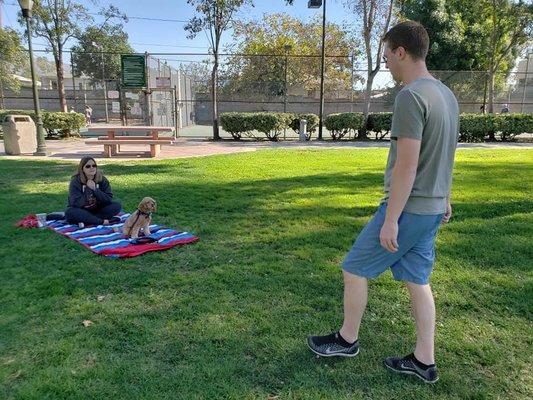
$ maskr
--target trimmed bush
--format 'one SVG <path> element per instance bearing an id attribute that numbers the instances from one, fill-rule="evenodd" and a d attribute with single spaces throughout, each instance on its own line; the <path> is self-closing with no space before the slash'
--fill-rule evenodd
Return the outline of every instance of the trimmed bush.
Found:
<path id="1" fill-rule="evenodd" d="M 502 114 L 496 115 L 495 121 L 495 125 L 497 129 L 500 133 L 500 137 L 502 141 L 514 140 L 515 136 L 516 136 L 522 133 L 533 133 L 533 114 L 524 114 L 515 113 L 511 114 Z"/>
<path id="2" fill-rule="evenodd" d="M 80 113 L 49 112 L 43 114 L 43 126 L 50 136 L 57 132 L 61 138 L 62 137 L 79 136 L 79 131 L 85 124 L 85 116 Z"/>
<path id="3" fill-rule="evenodd" d="M 226 113 L 220 113 L 220 122 L 224 130 L 231 134 L 234 139 L 239 140 L 241 139 L 243 134 L 248 135 L 253 129 L 250 124 L 250 120 L 251 119 L 247 118 L 247 113 L 231 112 Z"/>
<path id="4" fill-rule="evenodd" d="M 392 112 L 384 112 L 382 113 L 370 113 L 368 119 L 367 126 L 367 130 L 374 132 L 377 140 L 381 140 L 390 132 L 392 120 Z"/>
<path id="5" fill-rule="evenodd" d="M 324 121 L 325 127 L 329 130 L 333 140 L 338 140 L 342 138 L 350 132 L 354 132 L 354 136 L 357 131 L 363 127 L 364 118 L 362 113 L 340 113 L 336 114 L 331 114 L 326 117 Z"/>
<path id="6" fill-rule="evenodd" d="M 489 114 L 486 115 L 482 114 L 460 114 L 460 129 L 459 142 L 483 142 L 488 134 L 495 131 L 493 115 Z"/>
<path id="7" fill-rule="evenodd" d="M 240 139 L 242 135 L 253 136 L 252 131 L 258 131 L 264 133 L 267 139 L 273 141 L 277 141 L 279 137 L 294 119 L 294 115 L 287 113 L 279 113 L 259 112 L 257 113 L 221 113 L 220 118 L 221 124 L 224 129 L 231 134 L 234 139 Z"/>
<path id="8" fill-rule="evenodd" d="M 290 128 L 297 134 L 299 134 L 300 124 L 300 120 L 305 119 L 307 122 L 307 135 L 306 140 L 310 140 L 312 134 L 317 130 L 319 123 L 319 117 L 315 114 L 310 114 L 299 113 L 295 114 L 292 114 L 292 120 L 290 123 Z"/>
<path id="9" fill-rule="evenodd" d="M 42 110 L 42 115 L 43 127 L 46 131 L 49 138 L 56 134 L 61 137 L 79 136 L 79 130 L 85 126 L 85 118 L 83 114 L 78 113 L 50 112 Z M 35 115 L 34 111 L 24 110 L 0 110 L 0 121 L 3 121 L 5 116 L 11 114 L 30 115 L 35 122 Z"/>
<path id="10" fill-rule="evenodd" d="M 269 140 L 276 141 L 286 128 L 290 128 L 298 133 L 300 119 L 306 119 L 308 123 L 308 140 L 318 126 L 318 117 L 314 114 L 297 114 L 261 112 L 257 113 L 232 113 L 221 113 L 220 120 L 223 128 L 232 135 L 234 139 L 239 139 L 244 135 L 255 137 L 253 131 L 263 132 Z M 460 142 L 482 142 L 492 135 L 499 133 L 502 141 L 512 140 L 519 134 L 533 132 L 533 115 L 529 114 L 460 114 Z M 340 140 L 350 132 L 356 133 L 363 126 L 363 113 L 340 113 L 331 114 L 325 118 L 325 126 L 330 132 L 333 140 Z M 367 129 L 375 133 L 377 140 L 381 140 L 391 131 L 392 113 L 373 113 L 369 114 Z"/>

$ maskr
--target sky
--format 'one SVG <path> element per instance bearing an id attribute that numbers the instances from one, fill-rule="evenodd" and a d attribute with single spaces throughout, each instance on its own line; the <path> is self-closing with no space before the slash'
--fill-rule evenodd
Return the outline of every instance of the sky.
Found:
<path id="1" fill-rule="evenodd" d="M 193 7 L 187 4 L 187 0 L 99 0 L 96 5 L 87 0 L 83 2 L 91 13 L 96 13 L 104 6 L 113 4 L 130 17 L 129 22 L 125 23 L 124 28 L 128 34 L 131 45 L 138 52 L 147 52 L 151 53 L 162 52 L 208 52 L 208 39 L 205 34 L 200 34 L 193 40 L 187 39 L 184 28 L 186 21 L 195 15 L 195 11 Z M 295 0 L 293 6 L 287 6 L 284 0 L 254 0 L 254 7 L 244 7 L 239 12 L 237 18 L 241 20 L 260 19 L 264 13 L 284 12 L 300 19 L 307 20 L 318 14 L 322 15 L 322 9 L 307 9 L 308 0 Z M 12 27 L 20 31 L 21 27 L 17 22 L 17 13 L 20 8 L 16 0 L 3 0 L 2 14 L 4 27 Z M 341 24 L 349 20 L 342 4 L 344 0 L 327 0 L 327 20 Z M 38 38 L 33 41 L 35 49 L 44 49 L 44 39 Z M 225 32 L 223 38 L 223 44 L 227 44 L 231 39 L 231 32 Z M 153 21 L 139 18 L 163 19 L 168 21 Z M 101 17 L 94 15 L 95 21 L 100 21 Z"/>
<path id="2" fill-rule="evenodd" d="M 205 33 L 199 33 L 195 39 L 188 39 L 184 27 L 187 21 L 195 15 L 195 9 L 184 0 L 98 0 L 95 5 L 91 0 L 77 0 L 86 6 L 95 19 L 95 23 L 101 22 L 102 18 L 96 14 L 100 9 L 111 4 L 117 7 L 130 18 L 124 25 L 124 30 L 129 34 L 129 42 L 136 52 L 143 53 L 207 53 L 209 48 L 209 42 Z M 241 9 L 236 17 L 240 20 L 260 20 L 265 13 L 286 13 L 301 20 L 309 20 L 316 16 L 322 17 L 322 9 L 307 9 L 308 0 L 294 0 L 293 5 L 286 5 L 285 0 L 253 0 L 254 6 L 246 6 Z M 327 21 L 343 25 L 355 26 L 357 21 L 355 16 L 347 12 L 343 4 L 346 0 L 327 0 Z M 23 28 L 17 23 L 17 14 L 20 8 L 16 0 L 4 0 L 1 8 L 3 25 L 14 28 L 21 33 Z M 185 55 L 161 55 L 157 57 L 176 67 L 181 63 L 186 63 L 190 61 L 199 61 L 207 56 Z M 33 43 L 35 51 L 47 48 L 44 38 L 34 38 Z M 231 31 L 223 33 L 222 49 L 232 41 Z M 376 84 L 390 80 L 389 74 L 379 74 Z M 67 43 L 67 49 L 75 43 Z M 47 58 L 52 59 L 51 54 Z M 44 54 L 37 52 L 40 56 Z"/>

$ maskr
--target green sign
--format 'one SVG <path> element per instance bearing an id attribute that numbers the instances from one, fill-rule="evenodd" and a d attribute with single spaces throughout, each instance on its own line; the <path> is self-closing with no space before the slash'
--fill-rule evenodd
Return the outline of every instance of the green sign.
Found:
<path id="1" fill-rule="evenodd" d="M 136 88 L 145 87 L 146 85 L 146 70 L 145 55 L 121 55 L 122 83 L 124 87 Z"/>

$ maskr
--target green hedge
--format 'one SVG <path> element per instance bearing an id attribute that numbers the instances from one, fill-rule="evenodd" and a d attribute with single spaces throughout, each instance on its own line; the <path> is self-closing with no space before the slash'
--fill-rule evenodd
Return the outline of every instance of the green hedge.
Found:
<path id="1" fill-rule="evenodd" d="M 495 133 L 494 116 L 493 114 L 460 114 L 460 131 L 459 142 L 468 142 L 472 143 L 477 142 L 483 142 L 490 133 Z"/>
<path id="2" fill-rule="evenodd" d="M 241 139 L 243 136 L 254 137 L 254 130 L 264 134 L 268 140 L 277 141 L 285 129 L 291 128 L 298 132 L 299 130 L 299 121 L 302 117 L 308 120 L 309 133 L 312 133 L 318 125 L 318 117 L 313 114 L 299 114 L 266 112 L 246 113 L 229 112 L 220 114 L 220 122 L 224 130 L 231 134 L 234 139 Z M 295 129 L 296 124 L 298 124 L 298 129 Z"/>
<path id="3" fill-rule="evenodd" d="M 297 134 L 299 134 L 300 124 L 300 120 L 305 119 L 307 122 L 307 135 L 306 140 L 310 140 L 312 134 L 317 130 L 319 123 L 319 119 L 318 115 L 314 114 L 309 114 L 301 113 L 299 114 L 293 114 L 292 120 L 290 124 L 290 128 Z"/>
<path id="4" fill-rule="evenodd" d="M 505 141 L 513 140 L 518 135 L 524 133 L 533 133 L 533 114 L 505 113 L 507 114 L 461 114 L 460 119 L 460 142 L 480 142 L 484 141 L 491 136 L 497 137 L 498 133 L 500 140 Z"/>
<path id="5" fill-rule="evenodd" d="M 329 130 L 333 140 L 338 140 L 344 137 L 347 133 L 353 132 L 355 137 L 356 132 L 363 127 L 364 118 L 362 113 L 340 113 L 336 114 L 331 114 L 326 117 L 324 121 L 325 127 Z"/>
<path id="6" fill-rule="evenodd" d="M 252 136 L 255 130 L 264 133 L 269 140 L 277 140 L 285 128 L 290 128 L 298 133 L 300 119 L 306 119 L 308 123 L 308 140 L 318 125 L 318 117 L 314 114 L 261 113 L 222 113 L 220 118 L 223 128 L 236 139 L 240 139 L 243 135 Z M 517 134 L 533 132 L 533 114 L 460 114 L 460 142 L 482 142 L 493 136 L 498 137 L 503 141 L 513 140 Z M 363 126 L 363 113 L 338 113 L 327 116 L 324 121 L 325 126 L 330 132 L 333 140 L 341 139 L 351 132 L 356 133 Z M 391 131 L 392 113 L 370 113 L 368 121 L 367 130 L 375 133 L 376 139 L 381 140 Z"/>
<path id="7" fill-rule="evenodd" d="M 369 116 L 367 126 L 367 130 L 374 132 L 377 140 L 383 139 L 390 131 L 392 119 L 392 112 L 383 112 L 381 113 L 370 113 Z"/>
<path id="8" fill-rule="evenodd" d="M 56 135 L 63 138 L 73 136 L 79 136 L 79 130 L 85 126 L 85 118 L 83 114 L 78 113 L 50 112 L 42 110 L 42 116 L 43 126 L 49 137 L 55 136 Z M 3 121 L 6 115 L 13 114 L 30 115 L 35 121 L 35 114 L 33 111 L 23 110 L 0 110 L 0 121 Z"/>
<path id="9" fill-rule="evenodd" d="M 520 114 L 460 114 L 460 142 L 483 142 L 491 136 L 498 136 L 503 141 L 513 140 L 517 134 L 533 132 L 533 114 Z M 377 139 L 381 139 L 390 132 L 392 119 L 392 113 L 370 113 L 368 123 L 367 130 L 374 132 Z M 350 129 L 353 129 L 351 119 L 351 113 L 345 113 L 341 114 L 333 114 L 326 118 L 326 127 L 337 131 L 346 132 Z M 328 127 L 328 118 L 333 117 L 330 121 Z"/>
<path id="10" fill-rule="evenodd" d="M 516 135 L 523 133 L 533 133 L 533 114 L 526 114 L 515 113 L 511 114 L 500 114 L 496 115 L 495 121 L 495 125 L 496 129 L 500 132 L 500 137 L 502 141 L 505 141 L 514 139 Z"/>

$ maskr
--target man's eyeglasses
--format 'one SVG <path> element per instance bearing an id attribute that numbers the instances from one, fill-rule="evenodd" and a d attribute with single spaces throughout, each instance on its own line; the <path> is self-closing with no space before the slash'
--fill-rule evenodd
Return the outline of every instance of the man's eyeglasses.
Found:
<path id="1" fill-rule="evenodd" d="M 98 166 L 95 164 L 86 164 L 84 167 L 86 169 L 95 168 Z"/>

